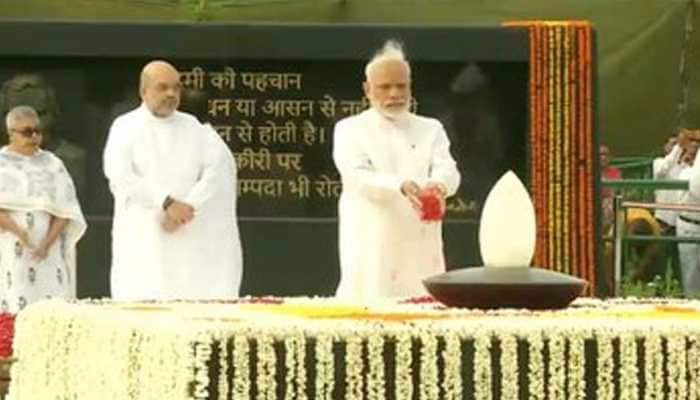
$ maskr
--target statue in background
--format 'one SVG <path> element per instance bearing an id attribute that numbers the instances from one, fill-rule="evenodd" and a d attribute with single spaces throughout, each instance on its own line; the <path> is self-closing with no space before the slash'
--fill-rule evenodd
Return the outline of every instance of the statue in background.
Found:
<path id="1" fill-rule="evenodd" d="M 0 91 L 0 114 L 4 118 L 8 111 L 16 106 L 25 105 L 35 109 L 40 119 L 40 126 L 43 136 L 43 147 L 50 151 L 62 160 L 70 174 L 79 194 L 85 192 L 86 180 L 86 150 L 60 136 L 56 129 L 56 123 L 60 113 L 60 108 L 54 90 L 42 76 L 37 74 L 19 74 L 2 84 Z"/>

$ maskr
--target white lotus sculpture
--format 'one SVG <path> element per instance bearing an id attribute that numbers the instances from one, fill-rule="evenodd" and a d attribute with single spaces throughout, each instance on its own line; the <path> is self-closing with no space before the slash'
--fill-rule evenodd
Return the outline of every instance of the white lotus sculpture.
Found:
<path id="1" fill-rule="evenodd" d="M 512 171 L 508 171 L 497 182 L 491 190 L 484 204 L 479 229 L 479 241 L 482 260 L 486 267 L 516 267 L 529 266 L 534 255 L 536 236 L 536 224 L 535 211 L 529 195 L 524 185 Z"/>
<path id="2" fill-rule="evenodd" d="M 525 186 L 511 170 L 499 179 L 490 192 L 484 204 L 479 229 L 479 245 L 484 266 L 458 269 L 427 278 L 423 282 L 429 293 L 437 300 L 449 306 L 475 308 L 499 308 L 503 307 L 540 309 L 563 308 L 581 294 L 586 284 L 584 280 L 564 274 L 540 268 L 530 267 L 535 248 L 536 238 L 536 218 L 532 202 Z"/>

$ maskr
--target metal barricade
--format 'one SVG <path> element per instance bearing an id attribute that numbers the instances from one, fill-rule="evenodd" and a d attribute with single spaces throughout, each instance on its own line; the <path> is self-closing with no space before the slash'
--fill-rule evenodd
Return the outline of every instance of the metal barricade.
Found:
<path id="1" fill-rule="evenodd" d="M 614 269 L 613 274 L 614 284 L 613 293 L 615 297 L 620 295 L 623 276 L 624 257 L 629 243 L 635 242 L 680 243 L 693 243 L 700 244 L 700 236 L 664 236 L 627 234 L 627 211 L 631 208 L 653 210 L 662 209 L 667 210 L 700 212 L 700 206 L 647 202 L 625 201 L 622 195 L 618 194 L 614 197 L 613 208 L 614 217 L 612 231 L 612 237 L 604 237 L 603 240 L 613 242 L 613 260 Z M 614 181 L 603 181 L 602 185 L 609 188 L 620 189 L 687 190 L 689 182 L 680 180 L 661 180 L 627 179 Z"/>

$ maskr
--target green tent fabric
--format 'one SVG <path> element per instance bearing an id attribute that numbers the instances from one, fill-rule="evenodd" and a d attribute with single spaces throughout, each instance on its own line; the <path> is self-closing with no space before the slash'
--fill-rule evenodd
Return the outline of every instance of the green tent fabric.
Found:
<path id="1" fill-rule="evenodd" d="M 297 23 L 392 24 L 434 26 L 494 26 L 508 20 L 539 19 L 584 19 L 592 21 L 597 33 L 598 47 L 598 131 L 602 141 L 609 145 L 616 155 L 648 154 L 661 146 L 666 136 L 674 130 L 678 116 L 677 105 L 682 93 L 679 68 L 688 2 L 699 0 L 435 0 L 169 0 L 4 0 L 0 4 L 0 15 L 7 19 L 56 20 L 187 22 L 191 23 L 226 22 L 253 23 L 260 22 Z M 689 105 L 686 117 L 687 126 L 700 128 L 700 33 L 694 32 L 691 38 L 689 69 Z"/>

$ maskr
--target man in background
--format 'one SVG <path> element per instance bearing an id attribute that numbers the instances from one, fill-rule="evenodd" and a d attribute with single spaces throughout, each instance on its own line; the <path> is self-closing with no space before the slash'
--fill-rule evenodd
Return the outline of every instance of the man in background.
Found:
<path id="1" fill-rule="evenodd" d="M 689 180 L 689 190 L 680 194 L 679 203 L 683 205 L 700 207 L 700 163 L 697 157 L 700 140 L 700 131 L 694 130 L 683 130 L 679 136 L 677 146 L 682 149 L 681 162 L 688 165 L 679 172 L 678 180 Z M 683 291 L 686 296 L 693 297 L 700 295 L 700 244 L 694 243 L 678 243 L 678 249 Z M 676 222 L 676 234 L 680 237 L 700 237 L 700 212 L 688 210 L 679 212 Z"/>
<path id="2" fill-rule="evenodd" d="M 613 205 L 615 194 L 614 188 L 601 188 L 602 227 L 603 233 L 611 230 L 614 218 L 613 211 Z M 610 165 L 611 152 L 607 145 L 601 144 L 599 147 L 600 169 L 601 180 L 618 180 L 622 179 L 622 171 L 618 168 Z"/>

